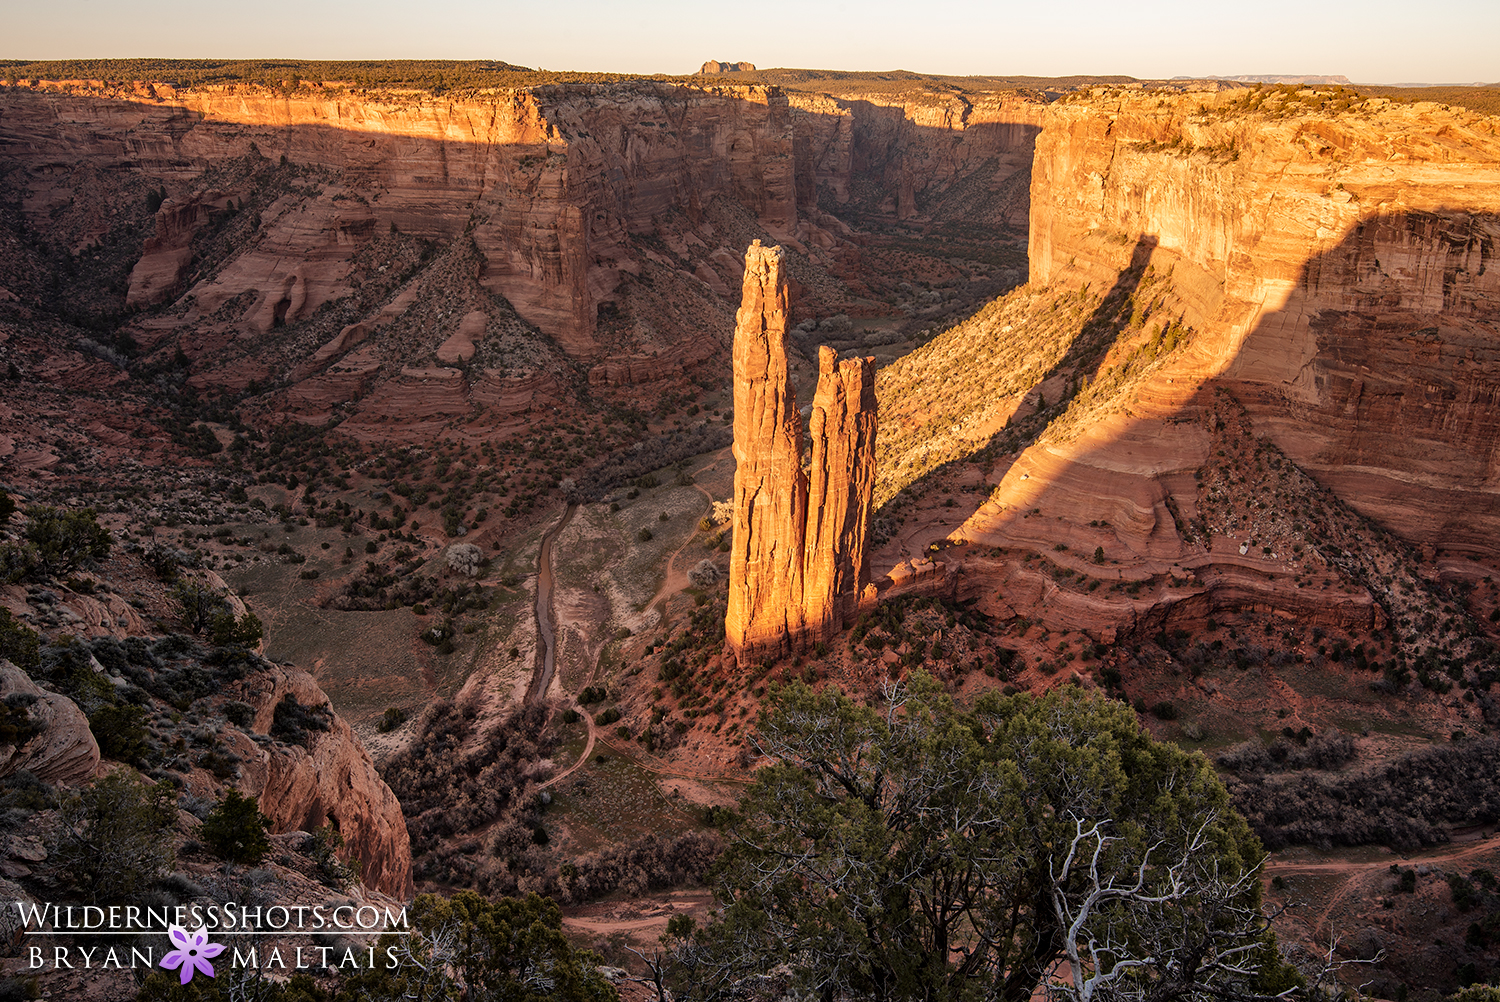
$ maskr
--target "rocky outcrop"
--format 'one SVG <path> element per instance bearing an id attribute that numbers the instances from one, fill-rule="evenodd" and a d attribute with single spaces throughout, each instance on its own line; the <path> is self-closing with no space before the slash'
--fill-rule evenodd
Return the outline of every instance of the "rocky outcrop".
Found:
<path id="1" fill-rule="evenodd" d="M 788 313 L 782 249 L 754 242 L 746 253 L 742 300 L 734 340 L 735 417 L 734 422 L 735 488 L 726 637 L 742 663 L 828 639 L 842 627 L 869 578 L 867 539 L 873 499 L 875 415 L 874 359 L 837 360 L 837 354 L 825 346 L 820 353 L 820 375 L 811 416 L 813 442 L 811 476 L 802 471 L 802 430 L 784 347 Z"/>
<path id="2" fill-rule="evenodd" d="M 410 842 L 399 802 L 377 772 L 369 754 L 343 718 L 329 712 L 325 719 L 327 730 L 308 729 L 306 747 L 298 744 L 242 742 L 234 749 L 241 759 L 241 778 L 236 784 L 244 793 L 258 797 L 262 811 L 272 819 L 274 832 L 313 831 L 331 821 L 344 836 L 346 858 L 359 860 L 364 884 L 397 897 L 409 896 L 413 889 Z M 271 732 L 277 705 L 289 694 L 305 707 L 327 707 L 330 700 L 309 674 L 286 666 L 275 666 L 246 678 L 239 697 L 255 707 L 253 730 L 260 735 Z"/>
<path id="3" fill-rule="evenodd" d="M 756 68 L 755 64 L 745 61 L 724 62 L 710 59 L 703 64 L 699 71 L 699 75 L 710 75 L 743 72 L 754 72 Z"/>
<path id="4" fill-rule="evenodd" d="M 746 253 L 742 303 L 737 318 L 733 352 L 735 485 L 726 637 L 743 662 L 758 653 L 778 653 L 789 638 L 805 631 L 801 565 L 806 529 L 807 481 L 801 469 L 801 430 L 794 390 L 789 378 L 784 342 L 789 314 L 781 247 L 765 248 L 757 240 Z"/>
<path id="5" fill-rule="evenodd" d="M 25 769 L 44 782 L 59 784 L 77 784 L 89 779 L 100 761 L 100 751 L 84 714 L 73 701 L 62 695 L 40 690 L 25 672 L 7 660 L 0 659 L 0 695 L 9 707 L 22 707 L 38 731 L 20 745 L 0 744 L 0 776 L 8 776 Z"/>
<path id="6" fill-rule="evenodd" d="M 1489 558 L 1500 557 L 1500 493 L 1495 476 L 1500 430 L 1500 358 L 1494 351 L 1500 332 L 1500 142 L 1491 117 L 1429 104 L 1395 105 L 1376 100 L 1351 108 L 1321 108 L 1315 98 L 1268 99 L 1259 92 L 1232 91 L 1165 98 L 1114 94 L 1051 107 L 1037 147 L 1032 186 L 1031 281 L 1103 288 L 1144 248 L 1157 272 L 1171 269 L 1174 307 L 1204 335 L 1172 375 L 1147 391 L 1161 398 L 1163 418 L 1180 411 L 1192 381 L 1216 377 L 1247 407 L 1258 430 L 1340 497 L 1407 538 Z M 1174 456 L 1176 469 L 1202 447 Z"/>

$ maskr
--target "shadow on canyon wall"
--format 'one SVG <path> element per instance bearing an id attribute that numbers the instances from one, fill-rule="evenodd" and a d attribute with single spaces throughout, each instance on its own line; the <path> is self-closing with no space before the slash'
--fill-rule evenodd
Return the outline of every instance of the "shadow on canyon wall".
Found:
<path id="1" fill-rule="evenodd" d="M 16 295 L 45 291 L 58 307 L 78 299 L 74 285 L 86 285 L 152 316 L 191 292 L 197 316 L 209 317 L 228 304 L 241 316 L 229 322 L 258 334 L 303 323 L 348 294 L 348 274 L 362 247 L 394 231 L 438 243 L 472 240 L 474 279 L 576 359 L 601 357 L 613 347 L 596 338 L 599 320 L 648 258 L 691 276 L 734 306 L 745 235 L 704 223 L 711 201 L 722 196 L 749 212 L 749 227 L 807 257 L 814 247 L 834 258 L 867 242 L 837 217 L 965 224 L 973 217 L 1024 224 L 1026 200 L 1015 179 L 1027 173 L 1038 125 L 932 112 L 942 127 L 917 124 L 927 111 L 830 98 L 798 108 L 777 90 L 634 83 L 595 87 L 545 87 L 478 101 L 372 105 L 256 94 L 204 93 L 168 105 L 9 89 L 0 93 L 0 163 L 4 163 L 5 226 L 37 261 L 7 263 Z M 228 225 L 250 200 L 257 224 L 236 243 Z M 663 219 L 686 220 L 663 244 Z M 1018 117 L 1037 116 L 1040 107 L 1017 101 Z M 934 207 L 956 218 L 921 218 Z"/>
<path id="2" fill-rule="evenodd" d="M 1094 579 L 1139 580 L 1184 574 L 1189 567 L 1231 567 L 1233 602 L 1297 605 L 1296 599 L 1269 597 L 1252 582 L 1290 570 L 1257 566 L 1258 552 L 1239 554 L 1240 539 L 1217 541 L 1190 527 L 1199 510 L 1199 473 L 1219 460 L 1210 454 L 1213 415 L 1220 406 L 1243 407 L 1257 439 L 1263 437 L 1342 501 L 1384 529 L 1458 557 L 1493 561 L 1500 552 L 1500 501 L 1496 443 L 1500 441 L 1500 279 L 1494 269 L 1500 238 L 1500 216 L 1457 207 L 1365 217 L 1322 253 L 1304 262 L 1282 305 L 1261 311 L 1241 337 L 1210 320 L 1110 414 L 1065 441 L 1046 440 L 1040 427 L 1017 442 L 1010 426 L 915 483 L 917 493 L 932 488 L 941 474 L 982 453 L 1015 450 L 996 459 L 989 480 L 1000 486 L 950 537 L 970 543 L 1041 553 Z M 1109 321 L 1118 303 L 1137 289 L 1149 261 L 1159 276 L 1173 261 L 1150 234 L 1139 234 L 1126 267 L 1084 328 Z M 1097 361 L 1080 336 L 1037 385 L 1062 374 L 1070 396 L 1055 402 L 1062 413 L 1079 387 L 1078 376 L 1097 377 Z M 958 587 L 977 594 L 993 584 L 994 573 Z M 1097 547 L 1110 558 L 1104 567 L 1087 558 Z M 1108 601 L 1101 596 L 1077 596 L 1079 605 Z M 1339 617 L 1370 615 L 1352 607 Z"/>

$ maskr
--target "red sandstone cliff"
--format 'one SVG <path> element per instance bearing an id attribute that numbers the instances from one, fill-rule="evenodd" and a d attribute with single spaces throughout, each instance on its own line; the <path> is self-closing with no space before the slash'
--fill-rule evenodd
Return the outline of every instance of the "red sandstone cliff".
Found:
<path id="1" fill-rule="evenodd" d="M 309 731 L 307 747 L 282 744 L 262 745 L 240 742 L 242 776 L 237 784 L 245 793 L 259 797 L 261 809 L 272 819 L 274 831 L 312 831 L 332 821 L 344 837 L 347 855 L 361 862 L 361 879 L 366 885 L 399 898 L 411 895 L 413 887 L 410 842 L 399 802 L 374 767 L 373 760 L 343 718 L 331 714 L 328 731 Z M 275 667 L 257 673 L 242 683 L 241 697 L 255 708 L 254 731 L 264 734 L 270 731 L 276 706 L 289 693 L 303 706 L 324 707 L 330 700 L 309 674 L 289 667 Z"/>
<path id="2" fill-rule="evenodd" d="M 1173 379 L 1152 386 L 1164 414 L 1176 410 L 1189 386 L 1206 377 L 1223 379 L 1285 454 L 1359 509 L 1409 538 L 1491 557 L 1500 556 L 1500 504 L 1494 455 L 1500 436 L 1500 360 L 1492 350 L 1500 337 L 1500 135 L 1494 118 L 1430 105 L 1398 106 L 1376 101 L 1342 112 L 1298 103 L 1259 107 L 1255 93 L 1228 92 L 1175 97 L 1113 96 L 1052 107 L 1037 146 L 1032 192 L 1032 282 L 1074 285 L 1112 281 L 1141 237 L 1154 246 L 1149 257 L 1158 270 L 1171 268 L 1173 294 L 1187 321 L 1205 334 Z M 1190 467 L 1203 446 L 1163 449 L 1178 467 Z"/>

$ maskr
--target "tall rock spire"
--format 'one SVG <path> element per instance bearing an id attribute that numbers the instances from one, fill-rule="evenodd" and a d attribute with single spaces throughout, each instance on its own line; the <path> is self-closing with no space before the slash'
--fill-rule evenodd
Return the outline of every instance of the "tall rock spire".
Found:
<path id="1" fill-rule="evenodd" d="M 754 242 L 747 251 L 742 298 L 734 341 L 735 416 L 733 449 L 736 460 L 732 543 L 726 637 L 742 663 L 761 656 L 774 657 L 835 635 L 855 608 L 861 588 L 869 579 L 867 544 L 872 511 L 876 417 L 873 358 L 838 361 L 836 352 L 826 346 L 820 350 L 820 373 L 810 417 L 812 448 L 810 474 L 802 471 L 802 426 L 788 372 L 784 345 L 788 308 L 782 249 Z"/>

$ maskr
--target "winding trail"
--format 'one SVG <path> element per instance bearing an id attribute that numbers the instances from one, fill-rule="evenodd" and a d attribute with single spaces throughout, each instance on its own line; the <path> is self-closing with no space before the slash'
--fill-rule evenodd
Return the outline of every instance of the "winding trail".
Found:
<path id="1" fill-rule="evenodd" d="M 562 781 L 583 766 L 590 760 L 596 741 L 596 724 L 591 713 L 581 710 L 581 715 L 587 727 L 587 737 L 585 746 L 577 761 L 564 770 L 538 785 L 538 789 L 550 787 Z"/>
<path id="2" fill-rule="evenodd" d="M 563 517 L 544 537 L 540 554 L 536 613 L 539 638 L 541 642 L 538 651 L 539 662 L 526 701 L 530 703 L 542 697 L 550 683 L 553 668 L 555 641 L 551 603 L 552 584 L 551 565 L 552 541 L 567 523 L 577 505 L 570 505 Z M 643 611 L 651 611 L 659 602 L 687 585 L 687 574 L 676 570 L 676 561 L 697 535 L 693 534 L 671 554 L 667 562 L 664 583 Z M 581 713 L 587 728 L 586 744 L 577 760 L 565 769 L 539 785 L 539 789 L 556 785 L 567 778 L 591 760 L 598 737 L 598 729 L 591 713 L 584 709 Z M 698 779 L 703 777 L 672 773 L 663 768 L 665 764 L 642 762 L 647 769 L 659 775 Z M 714 454 L 713 459 L 693 472 L 699 475 L 723 459 L 731 451 L 729 446 Z M 694 486 L 708 501 L 711 509 L 714 498 L 710 492 L 695 482 Z M 650 759 L 633 749 L 625 757 Z M 595 669 L 591 669 L 585 684 L 593 684 Z M 545 649 L 545 664 L 541 661 Z"/>
<path id="3" fill-rule="evenodd" d="M 553 579 L 551 555 L 554 540 L 571 519 L 577 507 L 577 503 L 570 503 L 558 523 L 544 534 L 538 558 L 538 580 L 535 611 L 539 644 L 537 648 L 532 681 L 526 693 L 525 704 L 534 704 L 544 696 L 549 686 L 554 672 L 556 644 L 552 603 Z"/>
<path id="4" fill-rule="evenodd" d="M 692 533 L 667 559 L 663 583 L 642 612 L 649 612 L 669 596 L 679 591 L 689 583 L 687 572 L 677 570 L 676 563 L 678 558 L 696 538 L 696 533 Z M 723 459 L 732 447 L 726 447 L 715 453 L 711 461 L 694 471 L 695 481 L 693 485 L 709 502 L 711 514 L 714 499 L 711 493 L 696 482 L 696 476 L 700 475 Z"/>

